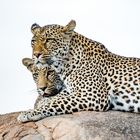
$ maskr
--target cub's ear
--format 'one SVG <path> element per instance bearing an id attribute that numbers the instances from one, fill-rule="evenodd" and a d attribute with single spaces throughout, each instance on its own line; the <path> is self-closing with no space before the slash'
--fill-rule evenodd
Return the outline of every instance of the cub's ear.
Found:
<path id="1" fill-rule="evenodd" d="M 31 32 L 35 35 L 36 34 L 40 34 L 41 27 L 37 24 L 35 23 L 33 24 L 32 24 L 31 28 Z"/>
<path id="2" fill-rule="evenodd" d="M 27 67 L 27 69 L 31 71 L 32 73 L 33 69 L 34 64 L 32 59 L 28 58 L 23 58 L 22 60 L 22 64 Z"/>
<path id="3" fill-rule="evenodd" d="M 71 20 L 64 28 L 63 30 L 64 36 L 66 39 L 70 37 L 71 37 L 72 34 L 76 26 L 76 21 L 75 20 Z"/>

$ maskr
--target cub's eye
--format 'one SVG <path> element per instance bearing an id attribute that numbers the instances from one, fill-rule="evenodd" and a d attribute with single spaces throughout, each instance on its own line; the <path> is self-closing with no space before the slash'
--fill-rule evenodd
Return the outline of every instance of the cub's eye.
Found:
<path id="1" fill-rule="evenodd" d="M 47 79 L 51 81 L 54 81 L 55 77 L 55 72 L 53 71 L 48 71 L 47 74 Z"/>

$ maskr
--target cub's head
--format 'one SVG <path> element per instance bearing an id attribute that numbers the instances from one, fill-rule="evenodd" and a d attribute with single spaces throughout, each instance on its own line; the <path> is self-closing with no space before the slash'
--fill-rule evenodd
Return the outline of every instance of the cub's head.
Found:
<path id="1" fill-rule="evenodd" d="M 53 25 L 49 25 L 42 27 L 41 28 L 38 24 L 34 24 L 31 26 L 31 30 L 33 34 L 33 36 L 31 42 L 33 50 L 32 56 L 33 58 L 34 63 L 36 64 L 40 63 L 45 64 L 47 63 L 49 65 L 53 64 L 54 61 L 58 61 L 63 59 L 63 58 L 67 57 L 68 52 L 69 50 L 69 46 L 71 42 L 71 39 L 74 33 L 74 29 L 76 25 L 76 22 L 73 20 L 71 20 L 66 26 L 62 26 L 54 24 Z"/>
<path id="2" fill-rule="evenodd" d="M 52 96 L 58 94 L 64 87 L 64 85 L 58 74 L 51 68 L 44 67 L 42 66 L 38 67 L 34 64 L 32 59 L 28 58 L 24 58 L 22 61 L 23 65 L 27 67 L 27 68 L 32 74 L 34 80 L 37 86 L 37 90 L 40 95 L 45 96 Z"/>

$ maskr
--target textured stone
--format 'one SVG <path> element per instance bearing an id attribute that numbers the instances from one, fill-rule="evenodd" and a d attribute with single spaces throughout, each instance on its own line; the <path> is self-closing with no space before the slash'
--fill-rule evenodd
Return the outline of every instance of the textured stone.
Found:
<path id="1" fill-rule="evenodd" d="M 130 113 L 126 113 L 114 111 L 104 112 L 96 112 L 92 111 L 94 112 L 80 112 L 69 115 L 65 115 L 50 117 L 44 119 L 36 122 L 20 123 L 16 121 L 16 117 L 18 116 L 19 112 L 2 115 L 0 115 L 0 140 L 113 140 L 139 140 L 140 138 L 140 115 L 138 114 Z"/>

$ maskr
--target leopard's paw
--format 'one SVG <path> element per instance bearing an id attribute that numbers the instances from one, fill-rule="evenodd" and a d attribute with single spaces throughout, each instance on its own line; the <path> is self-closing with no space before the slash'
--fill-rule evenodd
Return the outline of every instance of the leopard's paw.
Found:
<path id="1" fill-rule="evenodd" d="M 22 114 L 21 112 L 17 118 L 18 122 L 26 122 L 30 121 L 29 116 L 28 118 L 29 113 L 27 112 L 22 112 Z"/>

